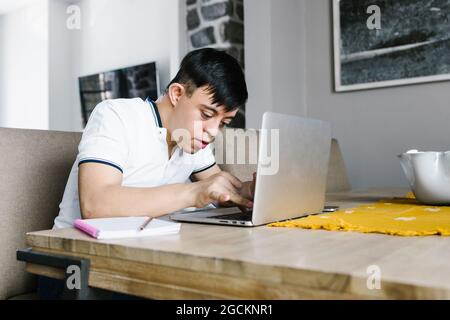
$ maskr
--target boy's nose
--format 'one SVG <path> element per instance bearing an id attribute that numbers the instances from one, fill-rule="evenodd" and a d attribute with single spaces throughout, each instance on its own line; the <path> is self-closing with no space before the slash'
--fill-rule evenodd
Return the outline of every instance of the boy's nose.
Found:
<path id="1" fill-rule="evenodd" d="M 214 137 L 218 134 L 219 131 L 220 121 L 218 122 L 214 121 L 216 122 L 211 122 L 211 124 L 206 125 L 205 128 L 205 132 L 208 133 L 209 136 Z"/>

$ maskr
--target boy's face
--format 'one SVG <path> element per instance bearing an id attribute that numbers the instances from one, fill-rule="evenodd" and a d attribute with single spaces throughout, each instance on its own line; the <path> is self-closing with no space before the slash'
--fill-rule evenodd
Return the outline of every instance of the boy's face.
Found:
<path id="1" fill-rule="evenodd" d="M 226 113 L 225 106 L 211 105 L 212 95 L 207 92 L 205 86 L 197 89 L 189 96 L 185 90 L 180 90 L 177 102 L 174 105 L 173 111 L 171 115 L 168 129 L 172 136 L 173 140 L 177 141 L 178 146 L 188 153 L 194 153 L 206 147 L 210 143 L 212 143 L 219 130 L 225 125 L 229 124 L 238 111 L 237 109 Z"/>

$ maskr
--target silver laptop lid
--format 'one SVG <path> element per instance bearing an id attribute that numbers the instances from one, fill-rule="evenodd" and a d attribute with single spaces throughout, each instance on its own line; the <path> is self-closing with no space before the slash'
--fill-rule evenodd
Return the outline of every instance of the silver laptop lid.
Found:
<path id="1" fill-rule="evenodd" d="M 259 146 L 257 177 L 252 223 L 258 225 L 299 217 L 308 214 L 321 212 L 325 202 L 326 181 L 330 151 L 331 139 L 331 129 L 329 123 L 318 120 L 269 112 L 265 112 L 263 118 Z"/>

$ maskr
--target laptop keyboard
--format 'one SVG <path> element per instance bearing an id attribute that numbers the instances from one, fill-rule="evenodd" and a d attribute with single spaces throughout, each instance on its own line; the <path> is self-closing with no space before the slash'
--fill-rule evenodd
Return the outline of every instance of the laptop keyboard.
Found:
<path id="1" fill-rule="evenodd" d="M 236 213 L 222 215 L 216 216 L 207 217 L 210 218 L 221 219 L 232 220 L 236 220 L 251 221 L 252 217 L 252 212 L 250 211 L 247 213 L 240 212 Z"/>

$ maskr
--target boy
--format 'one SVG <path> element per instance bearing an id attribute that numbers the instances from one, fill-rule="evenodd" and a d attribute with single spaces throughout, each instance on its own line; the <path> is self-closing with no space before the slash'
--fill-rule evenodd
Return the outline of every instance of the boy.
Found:
<path id="1" fill-rule="evenodd" d="M 155 102 L 148 99 L 144 102 L 141 98 L 108 100 L 96 106 L 83 133 L 77 158 L 72 168 L 54 228 L 71 227 L 76 218 L 94 218 L 128 216 L 159 216 L 188 207 L 202 207 L 214 202 L 220 205 L 236 205 L 249 208 L 253 206 L 254 181 L 242 182 L 230 174 L 222 171 L 216 163 L 210 145 L 221 128 L 230 123 L 240 107 L 246 103 L 248 96 L 244 75 L 237 61 L 224 52 L 208 48 L 191 52 L 183 59 L 179 72 L 168 86 L 164 95 Z M 197 182 L 188 183 L 191 175 Z"/>

